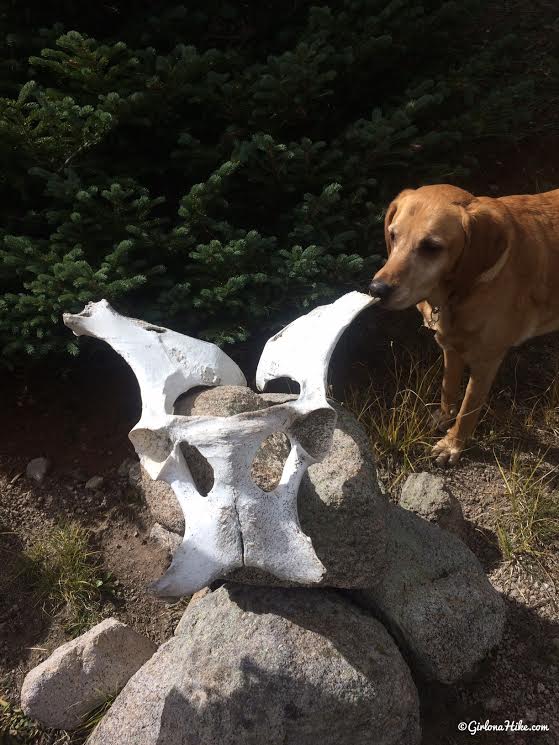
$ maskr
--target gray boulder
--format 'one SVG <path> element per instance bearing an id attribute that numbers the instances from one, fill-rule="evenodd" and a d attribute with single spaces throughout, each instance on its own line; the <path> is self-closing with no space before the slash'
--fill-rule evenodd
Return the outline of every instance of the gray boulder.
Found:
<path id="1" fill-rule="evenodd" d="M 378 622 L 332 592 L 301 589 L 260 588 L 226 584 L 188 607 L 177 634 L 159 649 L 152 659 L 130 680 L 90 738 L 87 745 L 163 745 L 372 745 L 416 745 L 420 740 L 417 693 L 409 671 L 391 637 Z"/>
<path id="2" fill-rule="evenodd" d="M 85 488 L 90 490 L 97 491 L 103 487 L 104 483 L 104 478 L 98 475 L 90 478 L 85 484 Z"/>
<path id="3" fill-rule="evenodd" d="M 403 485 L 399 502 L 400 506 L 441 527 L 460 536 L 463 532 L 464 526 L 464 519 L 461 506 L 457 499 L 449 492 L 443 477 L 426 472 L 410 474 Z"/>
<path id="4" fill-rule="evenodd" d="M 426 677 L 451 684 L 474 671 L 477 665 L 501 639 L 505 617 L 504 601 L 490 583 L 476 557 L 456 536 L 397 506 L 391 506 L 387 514 L 387 564 L 379 583 L 373 588 L 353 594 L 354 600 L 380 617 L 396 639 L 409 653 L 412 666 L 418 668 Z"/>
<path id="5" fill-rule="evenodd" d="M 21 690 L 21 708 L 27 716 L 37 720 L 47 727 L 71 730 L 80 726 L 85 715 L 120 690 L 134 673 L 151 657 L 157 648 L 155 644 L 115 619 L 111 618 L 103 621 L 84 634 L 56 649 L 50 657 L 27 674 Z"/>
<path id="6" fill-rule="evenodd" d="M 129 473 L 129 483 L 141 493 L 155 522 L 159 524 L 168 530 L 178 534 L 184 534 L 184 519 L 177 500 L 171 488 L 165 482 L 153 480 L 141 466 L 139 462 L 131 466 Z"/>
<path id="7" fill-rule="evenodd" d="M 375 583 L 384 561 L 384 514 L 387 502 L 380 489 L 367 436 L 353 417 L 339 404 L 332 402 L 338 416 L 332 449 L 322 462 L 312 465 L 304 477 L 299 491 L 298 508 L 302 530 L 311 538 L 315 551 L 327 570 L 321 585 L 347 588 L 369 587 Z M 245 387 L 222 386 L 189 394 L 177 403 L 176 412 L 188 415 L 224 416 L 264 408 L 296 397 L 284 394 L 257 394 Z M 167 529 L 181 534 L 184 530 L 184 518 L 172 490 L 165 483 L 153 481 L 144 473 L 137 479 L 154 519 Z M 287 437 L 282 433 L 275 433 L 264 442 L 253 463 L 251 476 L 262 489 L 269 491 L 278 483 L 289 448 Z M 201 492 L 206 493 L 211 487 L 213 477 L 208 463 L 193 449 L 185 446 L 184 453 L 193 477 Z M 291 586 L 270 575 L 252 568 L 243 568 L 231 574 L 230 579 L 256 584 Z M 308 429 L 300 435 L 312 438 L 312 417 Z"/>
<path id="8" fill-rule="evenodd" d="M 385 560 L 385 515 L 388 501 L 380 489 L 369 441 L 365 433 L 352 415 L 339 404 L 331 402 L 338 416 L 331 449 L 323 461 L 310 466 L 301 484 L 298 502 L 300 521 L 303 531 L 311 537 L 315 551 L 327 570 L 322 584 L 336 587 L 351 588 L 370 586 L 377 582 Z"/>

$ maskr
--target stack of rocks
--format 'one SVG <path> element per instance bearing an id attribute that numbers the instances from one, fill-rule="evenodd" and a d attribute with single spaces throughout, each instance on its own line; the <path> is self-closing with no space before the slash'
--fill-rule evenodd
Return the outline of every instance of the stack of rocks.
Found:
<path id="1" fill-rule="evenodd" d="M 456 535 L 434 523 L 453 514 L 453 526 L 460 518 L 438 481 L 429 476 L 413 477 L 403 490 L 401 506 L 390 503 L 380 488 L 367 437 L 353 417 L 335 403 L 338 418 L 332 449 L 323 461 L 308 467 L 298 497 L 300 521 L 326 571 L 320 586 L 295 586 L 253 569 L 243 567 L 191 601 L 172 638 L 162 645 L 130 678 L 89 740 L 90 745 L 252 745 L 414 745 L 420 742 L 419 705 L 416 683 L 426 678 L 450 684 L 471 673 L 502 636 L 505 606 L 487 579 L 478 561 Z M 243 387 L 223 386 L 186 395 L 177 414 L 227 416 L 268 406 L 287 400 L 282 394 L 257 394 Z M 144 495 L 154 517 L 153 538 L 171 548 L 180 542 L 185 522 L 171 488 L 148 477 L 135 465 L 130 476 Z M 253 464 L 252 476 L 261 488 L 269 492 L 277 482 L 290 447 L 282 434 L 266 439 Z M 185 447 L 184 453 L 201 494 L 210 489 L 212 476 L 207 463 Z M 24 683 L 23 709 L 31 716 L 38 708 Z M 36 690 L 46 691 L 36 684 L 41 666 L 29 674 Z M 66 706 L 71 706 L 72 690 L 65 692 Z M 74 697 L 84 697 L 83 683 Z"/>

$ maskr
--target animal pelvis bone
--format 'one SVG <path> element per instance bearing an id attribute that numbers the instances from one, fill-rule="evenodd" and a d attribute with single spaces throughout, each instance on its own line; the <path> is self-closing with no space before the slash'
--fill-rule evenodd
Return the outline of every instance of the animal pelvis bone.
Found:
<path id="1" fill-rule="evenodd" d="M 297 496 L 300 482 L 308 466 L 322 459 L 330 448 L 337 415 L 326 399 L 326 382 L 329 360 L 339 337 L 356 315 L 373 301 L 369 296 L 352 291 L 330 305 L 324 305 L 297 319 L 266 342 L 255 378 L 260 389 L 276 377 L 289 377 L 301 384 L 299 398 L 261 410 L 226 417 L 174 415 L 174 404 L 178 397 L 197 386 L 246 385 L 246 380 L 237 365 L 215 345 L 120 315 L 105 300 L 88 304 L 79 315 L 64 314 L 64 322 L 77 335 L 89 335 L 106 341 L 128 362 L 138 380 L 142 401 L 142 416 L 129 435 L 144 468 L 152 478 L 167 482 L 172 488 L 185 515 L 185 535 L 165 575 L 153 585 L 158 595 L 173 597 L 190 594 L 245 564 L 271 573 L 281 579 L 307 584 L 319 583 L 325 570 L 314 550 L 310 538 L 301 531 L 297 510 Z M 262 442 L 274 432 L 285 432 L 292 446 L 279 483 L 272 492 L 264 492 L 251 480 L 251 464 Z M 195 447 L 214 469 L 214 485 L 206 496 L 199 494 L 180 447 L 183 442 Z"/>

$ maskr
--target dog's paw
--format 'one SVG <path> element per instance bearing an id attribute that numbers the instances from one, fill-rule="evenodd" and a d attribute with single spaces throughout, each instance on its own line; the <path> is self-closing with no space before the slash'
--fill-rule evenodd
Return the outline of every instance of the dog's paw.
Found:
<path id="1" fill-rule="evenodd" d="M 453 407 L 447 411 L 443 411 L 442 407 L 438 407 L 431 412 L 430 413 L 430 417 L 435 429 L 441 432 L 446 432 L 455 420 L 457 412 L 455 407 Z"/>
<path id="2" fill-rule="evenodd" d="M 453 465 L 458 461 L 463 450 L 463 444 L 461 443 L 454 437 L 447 433 L 447 436 L 440 440 L 432 449 L 432 455 L 435 459 L 436 464 L 440 466 Z"/>

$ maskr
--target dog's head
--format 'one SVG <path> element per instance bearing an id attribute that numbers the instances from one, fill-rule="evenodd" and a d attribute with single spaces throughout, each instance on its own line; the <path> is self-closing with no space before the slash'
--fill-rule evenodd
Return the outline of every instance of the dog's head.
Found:
<path id="1" fill-rule="evenodd" d="M 479 200 L 466 191 L 450 185 L 434 185 L 401 192 L 389 206 L 385 218 L 384 228 L 388 259 L 382 269 L 376 273 L 370 285 L 370 293 L 380 299 L 386 308 L 397 310 L 403 309 L 435 296 L 445 283 L 468 287 L 486 274 L 489 279 L 490 270 L 499 262 L 506 247 L 506 240 L 502 217 L 498 209 L 490 206 L 493 200 Z"/>

